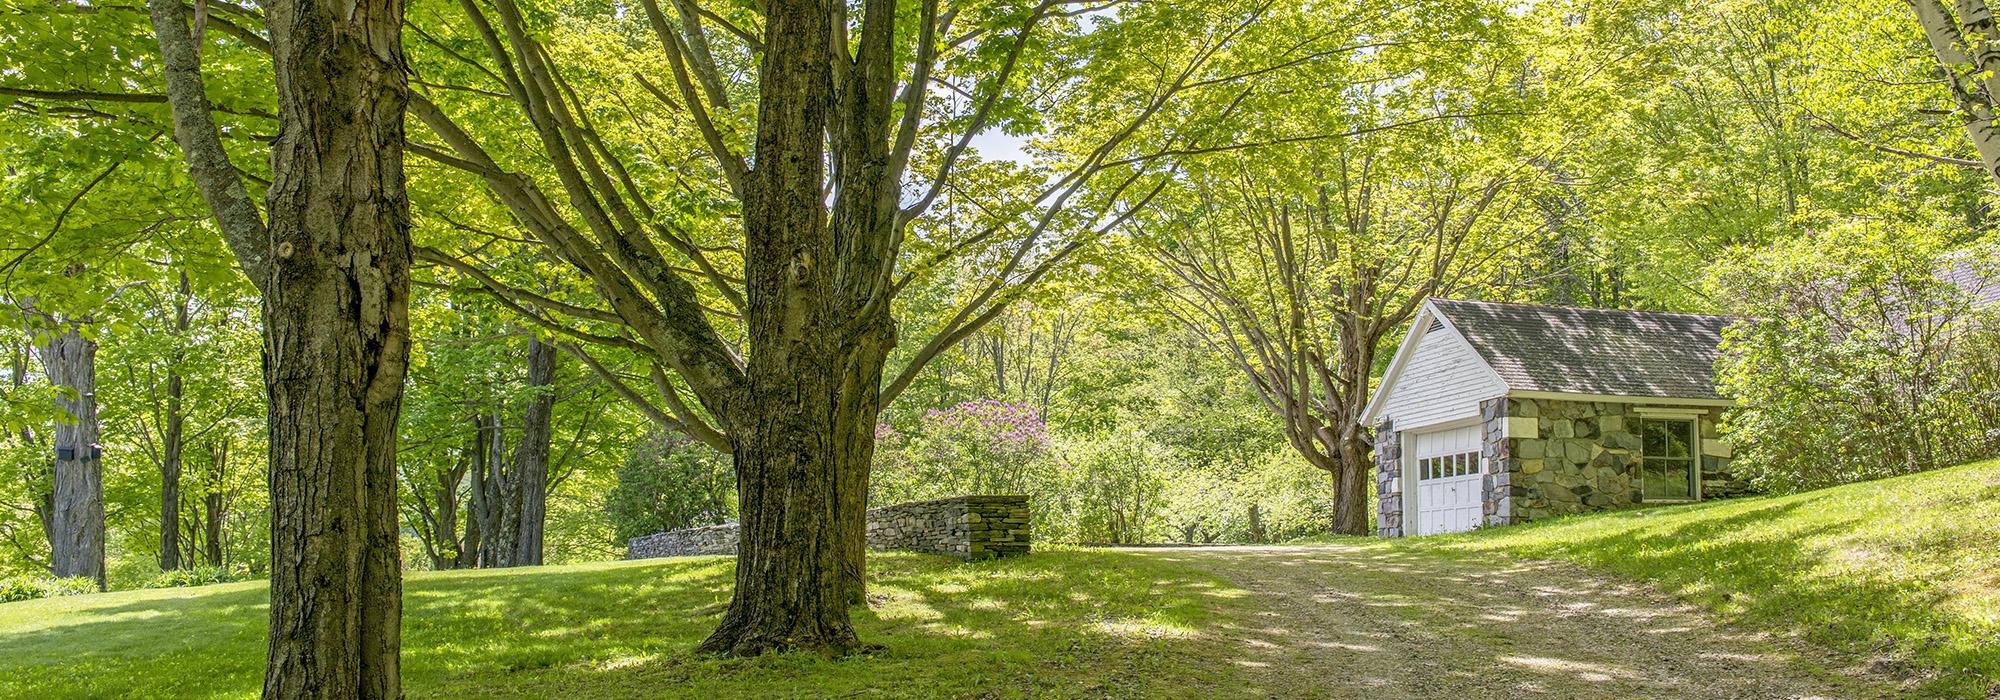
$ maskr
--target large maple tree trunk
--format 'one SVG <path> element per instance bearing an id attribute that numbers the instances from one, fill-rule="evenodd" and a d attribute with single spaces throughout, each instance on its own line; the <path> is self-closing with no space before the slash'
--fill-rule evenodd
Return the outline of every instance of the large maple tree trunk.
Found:
<path id="1" fill-rule="evenodd" d="M 861 248 L 889 245 L 883 231 L 895 221 L 894 182 L 884 182 L 886 111 L 846 108 L 850 119 L 829 125 L 839 99 L 830 62 L 837 52 L 830 13 L 816 3 L 778 1 L 767 7 L 767 51 L 761 75 L 756 167 L 745 185 L 747 327 L 750 348 L 745 391 L 729 430 L 737 467 L 741 527 L 734 595 L 722 622 L 701 648 L 743 656 L 782 648 L 842 653 L 858 647 L 847 606 L 862 599 L 867 472 L 873 449 L 883 362 L 895 336 L 879 282 L 891 263 L 889 252 Z M 835 148 L 831 159 L 841 192 L 830 216 L 824 205 L 828 137 L 853 148 Z M 850 92 L 849 100 L 886 99 L 886 94 Z"/>
<path id="2" fill-rule="evenodd" d="M 400 38 L 402 7 L 398 0 L 275 0 L 266 6 L 278 86 L 280 133 L 272 148 L 273 175 L 267 196 L 272 257 L 264 289 L 265 369 L 269 404 L 272 571 L 266 697 L 399 698 L 400 591 L 395 452 L 407 357 L 410 247 L 403 167 L 405 71 Z"/>
<path id="3" fill-rule="evenodd" d="M 49 382 L 59 393 L 55 401 L 63 414 L 52 432 L 53 464 L 49 533 L 51 537 L 51 572 L 57 577 L 87 577 L 95 580 L 101 590 L 105 585 L 104 565 L 105 522 L 95 380 L 96 343 L 83 337 L 77 328 L 69 326 L 50 337 L 41 350 Z"/>
<path id="4" fill-rule="evenodd" d="M 849 391 L 843 366 L 859 352 L 815 333 L 795 337 L 788 370 L 767 366 L 751 375 L 756 417 L 732 433 L 737 463 L 740 522 L 735 591 L 723 621 L 702 646 L 703 650 L 749 656 L 775 650 L 807 650 L 838 654 L 853 650 L 860 645 L 848 617 L 848 606 L 862 596 L 861 579 L 864 570 L 866 487 L 877 410 L 872 391 Z"/>
<path id="5" fill-rule="evenodd" d="M 260 213 L 220 139 L 203 83 L 197 22 L 187 6 L 173 0 L 148 0 L 165 90 L 189 173 L 240 266 L 261 292 L 269 445 L 271 576 L 265 697 L 399 698 L 400 566 L 396 474 L 396 427 L 407 366 L 410 240 L 403 167 L 405 110 L 409 97 L 401 38 L 404 10 L 401 0 L 267 0 L 264 9 L 277 96 L 278 135 L 270 145 L 271 176 Z"/>

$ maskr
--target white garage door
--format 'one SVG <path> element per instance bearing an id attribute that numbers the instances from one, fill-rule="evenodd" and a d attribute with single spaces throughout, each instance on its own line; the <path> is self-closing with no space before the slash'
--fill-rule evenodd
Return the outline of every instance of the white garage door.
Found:
<path id="1" fill-rule="evenodd" d="M 1414 459 L 1412 463 L 1416 478 L 1416 534 L 1423 535 L 1463 531 L 1476 527 L 1482 520 L 1482 461 L 1480 455 L 1480 426 L 1414 434 Z"/>

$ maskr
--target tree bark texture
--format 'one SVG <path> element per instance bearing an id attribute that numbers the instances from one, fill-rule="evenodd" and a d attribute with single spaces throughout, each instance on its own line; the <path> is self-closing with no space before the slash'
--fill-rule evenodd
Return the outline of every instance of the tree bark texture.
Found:
<path id="1" fill-rule="evenodd" d="M 515 449 L 512 479 L 517 504 L 515 548 L 511 565 L 530 566 L 543 564 L 546 508 L 555 397 L 553 393 L 558 359 L 557 348 L 532 335 L 528 347 L 528 385 L 534 393 L 528 398 L 523 413 L 522 435 Z"/>
<path id="2" fill-rule="evenodd" d="M 279 130 L 270 147 L 271 174 L 261 215 L 220 141 L 202 82 L 199 45 L 188 8 L 175 0 L 151 0 L 149 6 L 177 141 L 199 191 L 241 267 L 263 295 L 264 363 L 270 439 L 271 599 L 264 695 L 273 698 L 399 698 L 400 564 L 395 460 L 398 416 L 407 363 L 410 244 L 403 162 L 407 67 L 400 42 L 404 11 L 400 0 L 273 0 L 263 3 L 276 82 Z"/>
<path id="3" fill-rule="evenodd" d="M 402 7 L 398 0 L 278 0 L 266 5 L 278 85 L 281 130 L 271 152 L 273 176 L 267 193 L 271 265 L 264 289 L 265 361 L 271 439 L 272 605 L 265 693 L 267 697 L 400 698 L 398 659 L 400 640 L 400 567 L 395 460 L 399 411 L 407 362 L 410 244 L 403 166 L 405 70 L 400 39 Z"/>
<path id="4" fill-rule="evenodd" d="M 105 588 L 105 515 L 103 498 L 101 453 L 95 387 L 96 342 L 84 338 L 74 324 L 66 324 L 42 346 L 42 360 L 50 385 L 59 392 L 55 401 L 61 414 L 52 433 L 53 469 L 49 531 L 51 538 L 51 573 L 59 577 L 88 577 L 96 581 L 100 589 Z"/>
<path id="5" fill-rule="evenodd" d="M 864 600 L 866 492 L 886 356 L 896 341 L 887 297 L 898 211 L 898 182 L 888 139 L 891 123 L 893 22 L 888 3 L 868 2 L 858 56 L 848 63 L 846 47 L 834 45 L 838 15 L 813 2 L 776 2 L 767 6 L 767 59 L 760 76 L 756 166 L 744 184 L 749 351 L 746 393 L 729 431 L 736 458 L 741 528 L 735 592 L 723 621 L 702 648 L 745 656 L 788 647 L 843 653 L 859 644 L 847 616 L 847 606 Z M 838 195 L 828 211 L 821 194 L 830 178 Z"/>

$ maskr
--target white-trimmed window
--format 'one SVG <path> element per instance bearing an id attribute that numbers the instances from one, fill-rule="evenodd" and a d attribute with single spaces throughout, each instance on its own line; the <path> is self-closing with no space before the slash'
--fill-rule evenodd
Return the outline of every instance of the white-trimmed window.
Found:
<path id="1" fill-rule="evenodd" d="M 1465 452 L 1424 458 L 1417 459 L 1417 477 L 1421 481 L 1465 476 L 1480 473 L 1480 457 L 1478 452 Z"/>
<path id="2" fill-rule="evenodd" d="M 1691 419 L 1646 418 L 1641 421 L 1641 446 L 1642 500 L 1646 502 L 1678 502 L 1699 500 L 1699 451 L 1696 447 L 1695 421 Z"/>

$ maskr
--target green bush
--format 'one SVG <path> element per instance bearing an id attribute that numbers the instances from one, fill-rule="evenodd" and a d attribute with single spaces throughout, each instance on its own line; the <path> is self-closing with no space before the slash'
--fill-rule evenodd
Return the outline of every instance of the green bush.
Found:
<path id="1" fill-rule="evenodd" d="M 2000 418 L 1993 405 L 2000 392 L 2000 328 L 1971 295 L 1939 276 L 1940 269 L 1980 265 L 1975 274 L 1994 275 L 1992 250 L 1950 252 L 1935 238 L 1877 223 L 1842 225 L 1825 234 L 1781 244 L 1721 266 L 1711 281 L 1727 311 L 1744 318 L 1727 332 L 1718 373 L 1721 390 L 1738 401 L 1723 423 L 1737 449 L 1734 467 L 1764 490 L 1784 493 L 1922 471 L 1992 455 L 2000 445 Z"/>
<path id="2" fill-rule="evenodd" d="M 604 501 L 606 513 L 615 530 L 616 543 L 622 544 L 629 539 L 664 531 L 721 524 L 736 517 L 733 458 L 677 433 L 654 432 L 634 446 L 626 462 L 615 470 L 616 482 Z"/>
<path id="3" fill-rule="evenodd" d="M 244 580 L 249 577 L 248 573 L 217 566 L 200 566 L 167 571 L 163 571 L 140 586 L 144 588 L 165 588 L 209 585 Z"/>
<path id="4" fill-rule="evenodd" d="M 46 574 L 37 573 L 0 577 L 0 603 L 51 597 L 78 595 L 97 592 L 96 582 L 88 577 L 59 578 Z"/>

